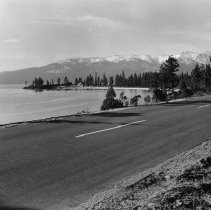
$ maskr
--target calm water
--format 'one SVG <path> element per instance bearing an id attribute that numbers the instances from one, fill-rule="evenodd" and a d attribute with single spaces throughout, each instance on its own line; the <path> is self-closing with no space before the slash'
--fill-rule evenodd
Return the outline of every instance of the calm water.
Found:
<path id="1" fill-rule="evenodd" d="M 99 111 L 103 100 L 105 98 L 106 90 L 80 90 L 58 91 L 49 91 L 37 92 L 30 90 L 23 90 L 21 85 L 0 85 L 0 124 L 3 124 L 15 122 L 26 121 L 58 116 L 74 114 L 78 112 L 85 111 Z M 143 97 L 139 102 L 139 104 L 143 103 L 143 98 L 147 95 L 151 94 L 147 91 L 136 89 L 137 90 L 131 89 L 133 90 L 125 90 L 125 94 L 129 99 L 135 95 L 139 94 Z M 122 90 L 115 90 L 118 97 Z"/>

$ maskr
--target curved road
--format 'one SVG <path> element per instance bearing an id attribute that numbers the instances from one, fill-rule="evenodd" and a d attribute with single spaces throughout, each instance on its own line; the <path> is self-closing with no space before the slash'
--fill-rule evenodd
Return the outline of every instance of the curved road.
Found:
<path id="1" fill-rule="evenodd" d="M 194 146 L 211 137 L 211 96 L 206 96 L 187 102 L 182 102 L 139 107 L 115 112 L 108 112 L 97 114 L 83 116 L 65 117 L 52 121 L 27 124 L 4 129 L 0 129 L 0 205 L 26 206 L 37 209 L 67 209 L 80 203 L 96 193 L 104 190 L 120 179 L 154 166 L 163 161 Z"/>

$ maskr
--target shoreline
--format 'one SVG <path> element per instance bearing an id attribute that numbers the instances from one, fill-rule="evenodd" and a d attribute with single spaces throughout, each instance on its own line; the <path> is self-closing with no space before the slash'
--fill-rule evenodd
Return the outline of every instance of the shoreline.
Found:
<path id="1" fill-rule="evenodd" d="M 45 120 L 50 120 L 53 118 L 65 117 L 72 116 L 80 114 L 89 114 L 93 113 L 100 112 L 100 105 L 102 104 L 99 104 L 99 107 L 96 107 L 89 111 L 88 109 L 87 112 L 84 104 L 84 109 L 83 107 L 75 110 L 75 111 L 70 110 L 69 113 L 67 112 L 54 113 L 44 114 L 46 113 L 42 114 L 34 115 L 36 116 L 27 118 L 29 117 L 14 118 L 10 119 L 9 117 L 4 119 L 0 122 L 0 128 L 5 127 L 14 126 L 18 124 L 28 123 L 32 123 Z M 88 92 L 93 90 L 94 92 L 99 90 L 100 92 L 101 90 L 106 93 L 106 91 L 108 87 L 94 87 L 90 86 L 88 87 L 72 87 L 61 89 L 56 89 L 55 88 L 56 92 L 61 90 L 61 91 L 65 92 L 66 91 L 74 92 L 81 91 L 85 91 L 85 95 L 86 94 L 86 90 L 88 91 L 87 93 L 88 95 Z M 140 90 L 144 92 L 146 91 L 150 91 L 149 88 L 135 88 L 121 87 L 117 87 L 114 89 L 119 91 L 119 92 L 123 91 L 127 91 L 128 92 L 131 90 Z M 33 89 L 24 89 L 27 91 L 35 92 L 37 90 Z M 42 91 L 47 93 L 47 92 L 51 90 L 47 90 L 43 89 Z M 20 87 L 22 86 L 18 87 L 22 90 L 25 90 Z M 89 106 L 89 104 L 86 105 L 87 106 Z"/>
<path id="2" fill-rule="evenodd" d="M 88 86 L 86 87 L 69 87 L 61 89 L 62 90 L 106 90 L 109 88 L 107 87 L 98 87 L 92 86 Z M 125 90 L 123 89 L 128 90 L 139 90 L 150 91 L 150 88 L 138 87 L 114 87 L 116 86 L 112 87 L 117 90 Z"/>
<path id="3" fill-rule="evenodd" d="M 77 116 L 90 115 L 107 112 L 112 112 L 124 110 L 135 108 L 143 106 L 157 105 L 161 104 L 177 102 L 182 101 L 186 101 L 192 99 L 190 98 L 183 98 L 181 99 L 176 99 L 166 102 L 158 102 L 146 104 L 144 104 L 136 106 L 131 106 L 120 108 L 112 109 L 101 111 L 85 112 L 84 113 L 82 112 L 77 113 L 68 115 L 54 116 L 46 118 L 42 118 L 35 120 L 23 121 L 8 123 L 4 124 L 0 124 L 0 129 L 3 129 L 13 127 L 20 125 L 23 125 L 36 123 L 52 121 L 62 119 L 64 118 Z"/>
<path id="4" fill-rule="evenodd" d="M 30 124 L 35 123 L 39 123 L 44 121 L 45 122 L 56 120 L 62 119 L 64 118 L 78 116 L 89 115 L 101 113 L 107 112 L 118 111 L 128 109 L 136 108 L 137 107 L 128 106 L 130 107 L 119 108 L 106 110 L 104 111 L 98 111 L 83 113 L 84 112 L 80 113 L 72 114 L 68 115 L 64 115 L 53 117 L 53 116 L 51 117 L 38 119 L 36 120 L 22 121 L 11 123 L 4 124 L 0 124 L 0 129 L 8 128 L 13 127 L 20 125 Z M 144 105 L 140 105 L 138 106 L 142 106 Z"/>
<path id="5" fill-rule="evenodd" d="M 18 125 L 27 124 L 37 123 L 45 121 L 47 122 L 48 121 L 57 120 L 61 118 L 72 117 L 76 116 L 89 115 L 106 112 L 118 111 L 128 109 L 137 108 L 133 106 L 129 106 L 127 107 L 120 108 L 105 110 L 106 111 L 101 111 L 85 112 L 84 113 L 82 112 L 77 113 L 68 115 L 52 116 L 53 117 L 42 118 L 35 120 L 24 121 L 14 122 L 10 123 L 0 124 L 0 129 L 1 129 L 18 126 Z M 205 95 L 196 94 L 190 97 L 178 99 L 174 99 L 167 102 L 166 101 L 162 102 L 158 102 L 146 104 L 139 105 L 136 107 L 143 106 L 157 105 L 161 104 L 177 102 L 182 101 L 187 101 L 192 99 L 193 98 L 200 98 L 207 94 L 210 95 L 209 93 L 203 94 Z M 121 87 L 120 87 L 117 89 L 126 89 Z M 139 88 L 134 88 L 137 89 L 141 89 Z M 149 89 L 148 87 L 146 91 Z M 130 87 L 129 89 L 131 89 Z"/>
<path id="6" fill-rule="evenodd" d="M 80 86 L 82 87 L 72 86 L 67 87 L 63 86 L 59 86 L 51 89 L 41 88 L 36 88 L 24 87 L 21 89 L 36 91 L 59 91 L 66 90 L 64 91 L 73 90 L 107 90 L 108 88 L 108 86 L 83 86 L 85 87 Z M 114 89 L 117 90 L 138 90 L 149 91 L 152 89 L 145 87 L 117 87 L 113 86 Z"/>
<path id="7" fill-rule="evenodd" d="M 103 111 L 95 111 L 85 112 L 81 111 L 76 113 L 65 115 L 53 116 L 31 120 L 21 121 L 5 123 L 0 124 L 0 129 L 3 128 L 7 128 L 16 126 L 24 124 L 37 123 L 44 121 L 49 121 L 56 120 L 60 118 L 70 117 L 82 115 L 88 115 L 105 112 L 112 111 L 117 111 L 131 108 L 135 108 L 133 107 L 127 106 L 129 107 L 125 107 L 116 109 L 107 110 Z M 143 106 L 148 105 L 146 106 L 152 105 L 168 103 L 179 101 L 188 100 L 194 97 L 200 97 L 204 95 L 199 95 L 197 94 L 191 97 L 178 99 L 174 99 L 167 102 L 157 102 L 146 104 L 141 104 L 137 106 Z M 107 87 L 93 87 L 89 86 L 91 87 L 75 87 L 67 90 L 107 90 Z M 114 89 L 119 90 L 136 90 L 151 91 L 150 88 L 131 87 L 114 87 Z M 64 90 L 66 89 L 62 89 L 60 90 Z"/>

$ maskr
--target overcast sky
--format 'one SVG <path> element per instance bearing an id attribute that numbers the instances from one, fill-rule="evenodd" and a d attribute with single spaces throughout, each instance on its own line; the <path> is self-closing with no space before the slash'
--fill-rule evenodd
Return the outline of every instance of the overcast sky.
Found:
<path id="1" fill-rule="evenodd" d="M 118 54 L 147 54 L 158 55 L 175 54 L 185 51 L 193 51 L 197 52 L 201 51 L 210 50 L 211 42 L 211 0 L 0 0 L 0 71 L 17 69 L 27 67 L 43 65 L 63 59 L 81 56 L 106 56 Z"/>

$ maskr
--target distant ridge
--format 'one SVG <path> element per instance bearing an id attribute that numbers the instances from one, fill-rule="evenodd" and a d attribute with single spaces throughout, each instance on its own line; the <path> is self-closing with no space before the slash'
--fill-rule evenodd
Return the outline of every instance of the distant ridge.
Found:
<path id="1" fill-rule="evenodd" d="M 24 84 L 25 81 L 31 82 L 35 76 L 41 76 L 45 80 L 49 80 L 53 79 L 55 82 L 58 76 L 62 78 L 66 75 L 70 81 L 74 81 L 75 77 L 80 77 L 84 78 L 89 74 L 95 74 L 95 71 L 98 75 L 102 75 L 104 73 L 109 76 L 114 75 L 123 71 L 127 75 L 135 73 L 141 73 L 149 71 L 154 71 L 159 69 L 160 64 L 166 60 L 169 55 L 163 56 L 139 55 L 113 55 L 115 56 L 103 57 L 80 57 L 61 60 L 57 62 L 40 67 L 25 68 L 20 70 L 4 72 L 0 73 L 0 84 Z M 211 51 L 201 52 L 203 53 L 198 53 L 187 51 L 173 56 L 178 59 L 181 67 L 181 71 L 185 72 L 189 72 L 192 70 L 196 63 L 206 64 L 210 62 Z"/>

